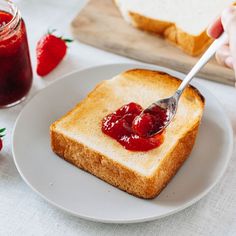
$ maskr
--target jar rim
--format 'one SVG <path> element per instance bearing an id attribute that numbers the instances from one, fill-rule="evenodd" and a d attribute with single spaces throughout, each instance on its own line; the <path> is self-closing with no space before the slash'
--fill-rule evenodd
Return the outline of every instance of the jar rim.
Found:
<path id="1" fill-rule="evenodd" d="M 0 27 L 0 37 L 1 35 L 6 33 L 5 31 L 9 29 L 15 29 L 19 22 L 21 18 L 20 15 L 19 11 L 16 5 L 10 0 L 4 0 L 2 1 L 6 2 L 9 7 L 9 9 L 13 12 L 8 12 L 13 16 L 11 20 L 7 23 Z M 1 12 L 1 8 L 0 10 Z"/>

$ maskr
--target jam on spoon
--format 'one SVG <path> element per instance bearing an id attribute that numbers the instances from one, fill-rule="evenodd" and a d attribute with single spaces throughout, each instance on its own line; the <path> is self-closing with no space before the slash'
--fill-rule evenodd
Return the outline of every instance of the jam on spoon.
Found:
<path id="1" fill-rule="evenodd" d="M 158 132 L 164 127 L 167 121 L 167 115 L 166 110 L 158 106 L 156 106 L 151 109 L 147 110 L 145 110 L 133 120 L 132 127 L 133 131 L 137 134 L 142 137 L 149 137 Z"/>
<path id="2" fill-rule="evenodd" d="M 131 102 L 131 103 L 125 105 L 120 108 L 116 111 L 110 114 L 103 118 L 102 123 L 102 132 L 118 141 L 123 147 L 129 150 L 134 151 L 147 151 L 156 148 L 162 144 L 164 140 L 163 132 L 151 137 L 145 138 L 142 134 L 146 132 L 148 126 L 152 126 L 151 121 L 152 123 L 152 118 L 149 119 L 146 113 L 143 119 L 140 126 L 140 122 L 136 125 L 133 125 L 135 119 L 142 113 L 143 109 L 139 104 Z M 158 121 L 154 119 L 154 126 Z"/>

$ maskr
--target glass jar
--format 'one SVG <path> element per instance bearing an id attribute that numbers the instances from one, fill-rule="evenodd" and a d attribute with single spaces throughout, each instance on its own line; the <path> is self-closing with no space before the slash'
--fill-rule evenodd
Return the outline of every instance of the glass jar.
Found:
<path id="1" fill-rule="evenodd" d="M 19 11 L 15 5 L 11 1 L 7 0 L 0 0 L 0 108 L 13 106 L 17 104 L 23 100 L 26 96 L 31 88 L 32 80 L 32 70 L 30 58 L 27 38 L 25 24 L 21 16 Z"/>

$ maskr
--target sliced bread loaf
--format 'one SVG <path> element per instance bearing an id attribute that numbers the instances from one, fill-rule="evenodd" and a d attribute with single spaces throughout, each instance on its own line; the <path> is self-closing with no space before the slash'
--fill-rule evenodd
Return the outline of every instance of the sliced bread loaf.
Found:
<path id="1" fill-rule="evenodd" d="M 123 105 L 131 102 L 135 102 L 145 107 L 158 99 L 172 95 L 180 83 L 180 80 L 162 72 L 139 69 L 127 71 L 109 80 L 101 82 L 86 98 L 67 114 L 51 125 L 50 129 L 52 150 L 61 157 L 78 167 L 83 169 L 111 184 L 134 195 L 144 198 L 152 198 L 158 195 L 171 179 L 189 155 L 193 147 L 203 112 L 204 104 L 204 99 L 198 91 L 193 87 L 188 87 L 184 92 L 180 100 L 178 110 L 174 120 L 165 131 L 164 142 L 161 146 L 152 150 L 144 152 L 138 152 L 128 151 L 115 140 L 104 134 L 101 130 L 101 120 L 108 114 L 113 112 Z"/>
<path id="2" fill-rule="evenodd" d="M 159 34 L 163 36 L 180 47 L 183 50 L 187 53 L 194 56 L 201 54 L 212 41 L 206 34 L 206 30 L 208 26 L 222 11 L 226 7 L 235 2 L 235 0 L 205 0 L 203 1 L 195 0 L 122 0 L 114 0 L 120 10 L 125 20 L 137 27 L 141 29 Z"/>

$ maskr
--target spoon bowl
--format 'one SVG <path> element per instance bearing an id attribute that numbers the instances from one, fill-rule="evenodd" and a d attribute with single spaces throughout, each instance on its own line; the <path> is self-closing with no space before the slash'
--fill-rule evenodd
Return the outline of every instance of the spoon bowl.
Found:
<path id="1" fill-rule="evenodd" d="M 160 125 L 156 125 L 152 131 L 146 136 L 152 136 L 156 134 L 161 133 L 170 123 L 174 117 L 177 111 L 178 103 L 178 96 L 175 95 L 167 98 L 161 99 L 153 103 L 147 108 L 145 110 L 144 109 L 142 113 L 148 113 L 158 117 L 160 109 L 165 112 L 166 115 L 162 122 L 160 122 Z"/>

